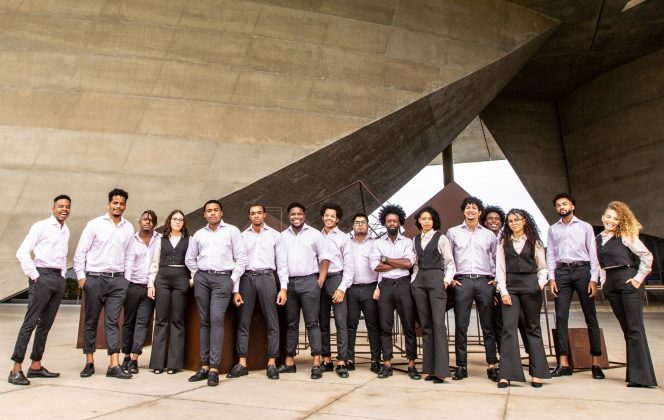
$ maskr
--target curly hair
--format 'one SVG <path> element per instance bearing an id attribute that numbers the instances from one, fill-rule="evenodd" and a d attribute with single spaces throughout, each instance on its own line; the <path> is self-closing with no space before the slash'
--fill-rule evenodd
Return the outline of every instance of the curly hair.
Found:
<path id="1" fill-rule="evenodd" d="M 461 211 L 464 212 L 466 208 L 467 205 L 472 204 L 476 205 L 479 211 L 483 213 L 484 211 L 484 204 L 482 200 L 477 197 L 473 196 L 469 196 L 465 197 L 460 207 Z"/>
<path id="2" fill-rule="evenodd" d="M 163 233 L 163 237 L 168 238 L 170 237 L 171 229 L 171 221 L 172 217 L 176 214 L 181 214 L 183 219 L 182 229 L 181 232 L 183 237 L 189 236 L 188 229 L 186 223 L 186 217 L 184 213 L 180 210 L 176 209 L 171 212 L 166 219 Z"/>
<path id="3" fill-rule="evenodd" d="M 526 242 L 534 249 L 538 243 L 541 246 L 543 246 L 539 229 L 532 215 L 528 212 L 522 209 L 513 208 L 506 214 L 506 221 L 510 215 L 515 215 L 524 219 L 525 223 L 524 230 L 526 237 Z M 501 236 L 501 240 L 503 244 L 503 248 L 506 250 L 511 244 L 511 237 L 513 232 L 509 223 L 505 223 Z"/>
<path id="4" fill-rule="evenodd" d="M 618 219 L 618 225 L 614 232 L 615 237 L 624 237 L 633 240 L 637 238 L 642 228 L 641 223 L 636 218 L 632 211 L 626 203 L 619 201 L 612 201 L 607 206 L 607 210 L 611 209 L 616 212 Z"/>
<path id="5" fill-rule="evenodd" d="M 419 219 L 423 213 L 428 213 L 431 215 L 433 222 L 433 231 L 437 231 L 441 229 L 441 222 L 439 213 L 431 206 L 426 206 L 417 212 L 414 217 L 415 219 L 415 224 L 419 230 L 423 229 L 419 221 Z"/>
<path id="6" fill-rule="evenodd" d="M 481 213 L 479 221 L 482 226 L 485 226 L 487 217 L 489 213 L 497 213 L 503 226 L 505 223 L 505 217 L 506 219 L 505 211 L 500 207 L 491 205 L 486 207 L 484 211 Z"/>
<path id="7" fill-rule="evenodd" d="M 320 213 L 321 217 L 324 216 L 326 210 L 330 209 L 335 211 L 337 220 L 338 219 L 342 219 L 343 213 L 341 206 L 335 203 L 326 203 L 321 206 Z"/>
<path id="8" fill-rule="evenodd" d="M 389 205 L 383 206 L 379 214 L 379 219 L 381 224 L 385 227 L 385 222 L 386 216 L 390 214 L 394 214 L 398 216 L 401 225 L 405 225 L 406 214 L 403 208 L 399 205 L 391 204 L 387 204 Z"/>

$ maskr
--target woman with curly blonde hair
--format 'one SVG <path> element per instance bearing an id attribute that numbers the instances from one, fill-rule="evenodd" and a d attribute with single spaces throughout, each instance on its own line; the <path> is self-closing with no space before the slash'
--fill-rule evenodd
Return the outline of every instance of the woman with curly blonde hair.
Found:
<path id="1" fill-rule="evenodd" d="M 645 294 L 643 281 L 650 271 L 653 259 L 652 255 L 638 237 L 642 227 L 628 206 L 621 201 L 611 201 L 602 215 L 604 230 L 596 239 L 599 260 L 601 269 L 600 276 L 603 293 L 607 297 L 623 331 L 627 347 L 627 362 L 626 381 L 628 387 L 653 387 L 657 385 L 655 374 L 649 350 L 643 322 L 643 305 Z"/>

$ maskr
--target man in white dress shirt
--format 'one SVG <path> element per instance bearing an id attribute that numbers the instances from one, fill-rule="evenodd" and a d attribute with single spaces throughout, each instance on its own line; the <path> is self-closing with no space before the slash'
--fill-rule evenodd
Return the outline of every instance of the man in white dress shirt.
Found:
<path id="1" fill-rule="evenodd" d="M 121 379 L 130 379 L 132 375 L 124 371 L 119 365 L 120 342 L 118 320 L 125 298 L 133 266 L 133 254 L 131 250 L 134 232 L 133 225 L 122 216 L 126 208 L 128 192 L 117 188 L 108 193 L 107 213 L 88 222 L 82 233 L 75 253 L 73 267 L 85 296 L 85 310 L 84 343 L 83 352 L 86 356 L 86 364 L 79 376 L 88 378 L 94 374 L 94 353 L 96 349 L 97 324 L 102 308 L 105 313 L 104 321 L 108 353 L 110 357 L 110 363 L 105 376 Z"/>
<path id="2" fill-rule="evenodd" d="M 28 372 L 28 378 L 45 378 L 58 377 L 59 373 L 49 372 L 41 363 L 48 334 L 55 318 L 65 291 L 66 260 L 70 233 L 65 221 L 70 214 L 71 200 L 68 195 L 58 195 L 53 201 L 52 216 L 33 225 L 16 253 L 23 271 L 29 278 L 29 293 L 28 304 L 24 320 L 19 332 L 12 357 L 14 364 L 7 382 L 16 385 L 29 385 L 30 381 L 23 374 L 22 365 L 32 332 L 37 329 L 30 358 L 32 362 Z"/>

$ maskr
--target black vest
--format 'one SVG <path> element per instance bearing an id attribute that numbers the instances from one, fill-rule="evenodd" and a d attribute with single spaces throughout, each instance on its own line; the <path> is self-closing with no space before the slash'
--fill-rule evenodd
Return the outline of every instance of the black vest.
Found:
<path id="1" fill-rule="evenodd" d="M 537 266 L 535 260 L 535 252 L 534 248 L 530 246 L 528 242 L 526 242 L 520 254 L 517 253 L 512 244 L 509 244 L 505 250 L 505 254 L 506 272 L 511 273 L 537 273 Z"/>
<path id="2" fill-rule="evenodd" d="M 433 236 L 425 248 L 422 250 L 421 241 L 421 235 L 418 234 L 415 239 L 415 247 L 417 255 L 418 268 L 422 270 L 431 269 L 437 269 L 442 270 L 443 259 L 441 254 L 438 249 L 438 243 L 441 235 L 439 232 L 435 232 Z"/>
<path id="3" fill-rule="evenodd" d="M 596 244 L 599 263 L 602 268 L 606 267 L 623 266 L 628 265 L 633 266 L 637 265 L 637 257 L 628 247 L 624 245 L 621 238 L 611 237 L 606 243 L 602 245 L 602 239 L 600 234 L 596 238 Z"/>
<path id="4" fill-rule="evenodd" d="M 174 249 L 169 239 L 170 238 L 162 237 L 161 242 L 160 262 L 158 266 L 163 267 L 171 265 L 185 265 L 185 257 L 188 246 L 189 238 L 188 236 L 183 236 Z"/>

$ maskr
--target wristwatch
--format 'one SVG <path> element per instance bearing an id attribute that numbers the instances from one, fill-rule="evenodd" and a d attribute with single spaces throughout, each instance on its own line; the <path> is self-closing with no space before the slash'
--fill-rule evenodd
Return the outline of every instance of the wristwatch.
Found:
<path id="1" fill-rule="evenodd" d="M 386 263 L 387 261 L 387 257 L 385 256 L 381 256 L 380 261 L 382 263 Z"/>

